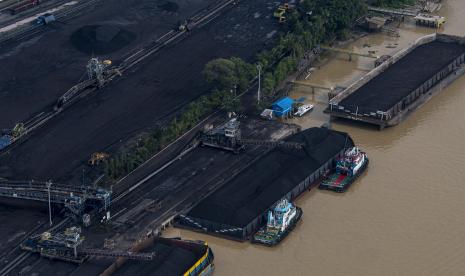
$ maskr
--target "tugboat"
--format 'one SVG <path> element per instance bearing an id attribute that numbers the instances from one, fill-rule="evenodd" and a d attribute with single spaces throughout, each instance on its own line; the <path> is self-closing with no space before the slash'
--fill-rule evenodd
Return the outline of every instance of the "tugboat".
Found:
<path id="1" fill-rule="evenodd" d="M 368 166 L 369 160 L 365 152 L 360 151 L 358 147 L 354 147 L 347 149 L 344 153 L 344 155 L 336 160 L 336 167 L 334 173 L 330 174 L 323 180 L 319 186 L 320 189 L 324 189 L 333 191 L 341 193 L 346 191 L 349 187 Z"/>
<path id="2" fill-rule="evenodd" d="M 267 246 L 274 246 L 284 239 L 295 226 L 300 219 L 302 215 L 302 210 L 298 207 L 293 204 L 286 199 L 281 199 L 276 205 L 273 209 L 268 212 L 267 220 L 267 224 L 256 232 L 252 238 L 252 243 L 256 243 L 263 244 Z"/>

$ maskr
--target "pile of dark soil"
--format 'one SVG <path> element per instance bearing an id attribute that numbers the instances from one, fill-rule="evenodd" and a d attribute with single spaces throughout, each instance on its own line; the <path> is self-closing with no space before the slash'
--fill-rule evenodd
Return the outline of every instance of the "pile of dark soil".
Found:
<path id="1" fill-rule="evenodd" d="M 159 8 L 167 12 L 177 12 L 179 8 L 179 5 L 173 2 L 168 1 L 164 1 L 163 3 L 158 5 L 158 9 Z"/>
<path id="2" fill-rule="evenodd" d="M 136 34 L 133 33 L 118 26 L 104 25 L 88 25 L 79 29 L 72 34 L 70 41 L 78 50 L 87 54 L 94 54 L 98 55 L 107 54 L 118 50 L 131 43 L 136 38 Z"/>

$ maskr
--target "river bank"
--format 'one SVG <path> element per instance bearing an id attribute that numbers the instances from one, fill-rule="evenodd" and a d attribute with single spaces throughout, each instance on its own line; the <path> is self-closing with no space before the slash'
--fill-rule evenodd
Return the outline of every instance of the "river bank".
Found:
<path id="1" fill-rule="evenodd" d="M 465 162 L 464 143 L 465 127 L 463 123 L 465 99 L 465 79 L 461 78 L 397 127 L 387 129 L 382 132 L 358 125 L 333 122 L 334 129 L 350 133 L 360 146 L 369 153 L 371 165 L 366 174 L 356 182 L 348 193 L 341 195 L 315 190 L 308 192 L 295 203 L 304 210 L 302 221 L 279 247 L 270 249 L 243 243 L 232 242 L 204 235 L 170 228 L 165 234 L 207 240 L 214 250 L 216 258 L 216 275 L 338 275 L 465 275 L 465 261 L 465 223 L 463 219 L 465 188 L 459 180 L 465 171 L 463 166 Z M 356 58 L 350 63 L 344 55 L 328 60 L 308 78 L 309 82 L 326 86 L 347 85 L 373 68 L 374 59 Z M 378 55 L 393 53 L 407 46 L 417 38 L 435 31 L 406 22 L 401 26 L 398 38 L 377 34 L 366 36 L 350 44 L 347 48 L 356 51 L 376 50 Z M 458 0 L 447 0 L 441 12 L 449 21 L 441 32 L 465 36 L 464 24 L 465 2 Z M 318 106 L 308 116 L 292 120 L 305 128 L 325 122 L 328 118 L 319 112 L 324 105 L 313 101 Z M 291 92 L 291 97 L 310 96 L 308 89 L 298 89 Z M 316 98 L 327 96 L 321 92 Z"/>

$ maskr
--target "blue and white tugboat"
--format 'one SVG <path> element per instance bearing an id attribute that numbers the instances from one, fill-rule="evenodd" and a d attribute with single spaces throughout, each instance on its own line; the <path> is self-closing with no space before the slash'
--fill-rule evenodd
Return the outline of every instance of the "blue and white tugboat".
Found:
<path id="1" fill-rule="evenodd" d="M 295 226 L 300 219 L 302 215 L 302 210 L 298 207 L 293 204 L 286 199 L 282 199 L 277 203 L 273 209 L 268 212 L 267 220 L 267 224 L 256 232 L 252 238 L 252 243 L 258 243 L 263 244 L 269 246 L 273 246 L 277 244 L 289 234 L 289 233 Z"/>
<path id="2" fill-rule="evenodd" d="M 338 192 L 345 192 L 349 187 L 368 166 L 369 160 L 365 152 L 360 151 L 358 147 L 353 147 L 346 150 L 343 156 L 336 160 L 336 166 L 335 171 L 331 174 L 329 174 L 327 178 L 323 180 L 319 186 L 320 189 L 324 189 L 333 191 Z"/>

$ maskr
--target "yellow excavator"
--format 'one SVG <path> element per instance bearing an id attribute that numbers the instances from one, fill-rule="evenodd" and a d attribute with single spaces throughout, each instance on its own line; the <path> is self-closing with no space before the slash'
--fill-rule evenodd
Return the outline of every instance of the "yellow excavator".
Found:
<path id="1" fill-rule="evenodd" d="M 278 18 L 279 23 L 284 23 L 286 22 L 286 18 L 285 15 L 286 11 L 288 11 L 290 7 L 288 3 L 284 3 L 283 5 L 278 6 L 278 7 L 274 13 L 275 14 L 273 14 L 275 18 Z"/>
<path id="2" fill-rule="evenodd" d="M 22 123 L 18 123 L 18 125 L 17 123 L 13 129 L 12 129 L 11 133 L 14 138 L 17 138 L 23 134 L 26 130 L 25 125 Z"/>
<path id="3" fill-rule="evenodd" d="M 109 154 L 101 152 L 96 152 L 92 154 L 90 160 L 89 158 L 88 164 L 91 166 L 96 166 L 100 164 L 102 162 L 109 158 Z"/>

